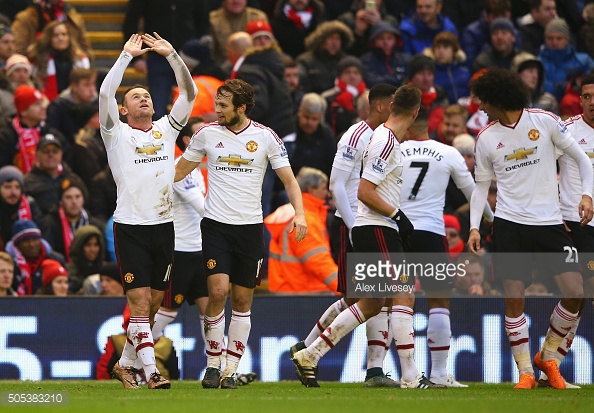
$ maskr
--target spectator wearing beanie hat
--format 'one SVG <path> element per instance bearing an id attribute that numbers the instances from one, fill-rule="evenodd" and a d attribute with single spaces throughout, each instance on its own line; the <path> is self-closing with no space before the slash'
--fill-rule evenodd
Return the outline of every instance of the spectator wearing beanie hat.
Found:
<path id="1" fill-rule="evenodd" d="M 276 44 L 276 40 L 273 35 L 271 26 L 267 21 L 263 20 L 253 20 L 246 25 L 245 30 L 252 38 L 253 44 L 255 46 L 262 46 L 260 47 L 268 46 L 272 44 Z"/>
<path id="2" fill-rule="evenodd" d="M 49 133 L 55 136 L 63 142 L 63 137 L 59 131 L 47 126 L 44 122 L 47 116 L 46 111 L 46 100 L 42 93 L 28 85 L 24 84 L 17 87 L 14 94 L 14 102 L 17 113 L 10 123 L 0 129 L 0 166 L 14 164 L 24 173 L 31 172 L 36 160 L 36 148 L 41 137 Z M 66 155 L 70 156 L 70 150 L 68 146 Z"/>
<path id="3" fill-rule="evenodd" d="M 28 60 L 26 56 L 19 54 L 15 54 L 7 59 L 5 70 L 6 70 L 6 75 L 9 80 L 15 88 L 23 84 L 30 84 L 30 79 L 32 68 L 30 61 Z"/>
<path id="4" fill-rule="evenodd" d="M 50 259 L 46 259 L 41 263 L 42 281 L 42 288 L 37 291 L 35 295 L 50 295 L 64 297 L 68 295 L 69 283 L 69 278 L 68 273 L 64 267 L 57 261 Z"/>
<path id="5" fill-rule="evenodd" d="M 410 55 L 403 53 L 401 46 L 402 43 L 399 30 L 388 22 L 380 21 L 372 26 L 369 38 L 369 50 L 361 55 L 360 59 L 363 67 L 364 79 L 368 89 L 380 83 L 386 83 L 398 87 L 405 81 L 407 65 L 410 60 Z"/>
<path id="6" fill-rule="evenodd" d="M 103 223 L 90 215 L 84 207 L 85 203 L 88 198 L 88 191 L 83 181 L 79 178 L 75 176 L 70 176 L 62 182 L 60 190 L 59 207 L 57 210 L 46 215 L 46 220 L 52 236 L 47 240 L 54 250 L 64 255 L 68 264 L 72 261 L 70 249 L 77 230 L 83 227 L 90 225 L 97 227 L 102 232 L 104 228 Z"/>
<path id="7" fill-rule="evenodd" d="M 46 259 L 57 260 L 63 267 L 65 264 L 64 256 L 52 250 L 48 242 L 41 237 L 41 232 L 32 220 L 19 220 L 14 223 L 12 229 L 13 234 L 12 239 L 6 246 L 6 251 L 12 256 L 16 263 L 13 285 L 13 289 L 20 295 L 33 295 L 42 285 L 42 268 L 41 263 Z"/>
<path id="8" fill-rule="evenodd" d="M 594 68 L 594 60 L 587 53 L 577 52 L 575 48 L 570 42 L 570 31 L 568 26 L 564 19 L 554 19 L 549 22 L 545 29 L 545 43 L 538 56 L 544 67 L 544 76 L 545 80 L 544 85 L 545 91 L 554 95 L 558 102 L 561 100 L 569 84 L 574 77 L 590 73 Z"/>
<path id="9" fill-rule="evenodd" d="M 337 75 L 334 88 L 328 90 L 322 93 L 322 97 L 326 99 L 328 104 L 328 108 L 326 112 L 326 120 L 335 136 L 339 136 L 353 124 L 358 115 L 355 105 L 356 98 L 367 90 L 366 84 L 363 80 L 363 68 L 360 60 L 353 56 L 347 56 L 340 60 L 337 65 Z"/>
<path id="10" fill-rule="evenodd" d="M 421 54 L 415 56 L 410 60 L 407 70 L 408 83 L 413 85 L 421 90 L 421 97 L 422 103 L 429 113 L 429 123 L 428 132 L 431 133 L 436 129 L 441 121 L 445 109 L 449 104 L 447 93 L 444 89 L 434 83 L 436 66 L 434 61 L 429 57 Z"/>
<path id="11" fill-rule="evenodd" d="M 490 47 L 478 55 L 472 65 L 472 71 L 476 72 L 483 68 L 497 67 L 501 68 L 510 69 L 513 60 L 516 56 L 528 53 L 514 46 L 516 40 L 515 35 L 515 30 L 511 21 L 503 16 L 494 20 L 490 26 Z"/>
<path id="12" fill-rule="evenodd" d="M 108 262 L 102 266 L 99 272 L 101 291 L 101 295 L 106 296 L 123 296 L 124 294 L 122 283 L 122 280 L 117 263 L 112 262 Z"/>
<path id="13" fill-rule="evenodd" d="M 180 56 L 192 74 L 192 77 L 197 88 L 200 98 L 195 100 L 190 117 L 201 116 L 206 123 L 212 122 L 218 120 L 214 110 L 215 106 L 214 100 L 217 89 L 221 86 L 228 77 L 224 70 L 215 62 L 211 55 L 211 49 L 209 43 L 201 39 L 192 39 L 184 44 L 183 48 L 180 52 Z M 175 102 L 179 96 L 179 87 L 175 86 L 173 93 L 173 101 Z"/>
<path id="14" fill-rule="evenodd" d="M 457 217 L 453 215 L 444 214 L 444 220 L 446 236 L 447 241 L 449 250 L 449 256 L 453 259 L 457 256 L 464 251 L 465 247 L 464 243 L 460 236 L 461 227 Z"/>
<path id="15" fill-rule="evenodd" d="M 3 251 L 5 246 L 10 240 L 12 236 L 12 227 L 15 221 L 25 219 L 33 220 L 41 230 L 43 234 L 47 234 L 47 227 L 42 213 L 33 198 L 24 194 L 24 180 L 22 172 L 16 166 L 8 165 L 0 168 L 0 200 L 0 251 Z"/>

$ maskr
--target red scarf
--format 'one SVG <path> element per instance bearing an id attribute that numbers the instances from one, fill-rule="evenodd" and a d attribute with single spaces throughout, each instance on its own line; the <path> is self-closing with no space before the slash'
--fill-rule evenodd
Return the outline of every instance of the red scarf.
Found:
<path id="1" fill-rule="evenodd" d="M 21 220 L 32 220 L 32 213 L 30 207 L 30 205 L 25 195 L 22 195 L 21 198 L 20 204 L 18 210 L 18 219 Z"/>
<path id="2" fill-rule="evenodd" d="M 17 167 L 24 173 L 29 173 L 35 163 L 35 153 L 40 137 L 40 130 L 37 128 L 22 128 L 20 120 L 20 116 L 16 115 L 12 121 L 12 125 L 19 137 L 18 142 L 19 153 L 15 157 L 13 163 Z"/>
<path id="3" fill-rule="evenodd" d="M 284 9 L 285 14 L 293 23 L 296 28 L 300 29 L 304 28 L 305 25 L 300 14 L 309 14 L 310 16 L 313 14 L 313 7 L 309 6 L 305 11 L 300 12 L 296 12 L 291 6 L 287 4 Z M 308 20 L 307 26 L 309 26 L 309 22 L 311 22 L 311 17 Z"/>
<path id="4" fill-rule="evenodd" d="M 38 269 L 44 259 L 46 258 L 47 254 L 45 247 L 42 242 L 41 247 L 41 251 L 38 257 L 33 261 L 28 261 L 16 247 L 14 248 L 16 261 L 21 273 L 23 280 L 19 285 L 16 292 L 20 296 L 33 294 L 33 283 L 32 276 Z"/>
<path id="5" fill-rule="evenodd" d="M 336 78 L 335 83 L 335 87 L 340 90 L 339 94 L 335 98 L 336 102 L 342 107 L 351 112 L 354 110 L 354 98 L 360 95 L 366 89 L 366 85 L 363 81 L 356 87 L 345 83 L 338 78 Z"/>
<path id="6" fill-rule="evenodd" d="M 457 257 L 460 253 L 464 251 L 464 247 L 465 247 L 464 243 L 461 239 L 457 245 L 452 248 L 449 249 L 449 254 L 451 259 L 453 259 Z"/>
<path id="7" fill-rule="evenodd" d="M 57 77 L 57 72 L 54 60 L 52 56 L 49 56 L 45 80 L 44 78 L 43 92 L 50 101 L 52 101 L 59 96 L 60 92 L 58 88 Z M 72 64 L 72 69 L 79 68 L 90 68 L 90 63 L 86 55 L 80 54 Z"/>
<path id="8" fill-rule="evenodd" d="M 428 92 L 422 92 L 421 99 L 422 99 L 422 103 L 428 108 L 430 107 L 432 103 L 436 100 L 437 97 L 437 93 L 436 89 L 432 86 L 429 90 Z"/>
<path id="9" fill-rule="evenodd" d="M 71 262 L 69 251 L 73 240 L 73 234 L 75 229 L 81 226 L 90 224 L 89 223 L 88 215 L 84 209 L 81 211 L 81 215 L 79 220 L 74 229 L 71 225 L 66 215 L 63 207 L 61 206 L 59 209 L 59 216 L 62 230 L 64 247 L 65 255 L 67 262 Z"/>

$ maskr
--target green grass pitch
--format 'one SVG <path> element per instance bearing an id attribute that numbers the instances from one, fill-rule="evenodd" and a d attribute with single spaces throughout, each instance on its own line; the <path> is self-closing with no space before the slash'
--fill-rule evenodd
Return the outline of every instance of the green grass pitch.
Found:
<path id="1" fill-rule="evenodd" d="M 113 413 L 118 412 L 135 413 L 150 412 L 167 413 L 172 412 L 253 413 L 281 412 L 368 413 L 382 412 L 399 413 L 468 412 L 577 413 L 594 411 L 594 386 L 584 386 L 579 390 L 568 390 L 540 389 L 525 391 L 514 391 L 511 384 L 492 385 L 475 383 L 466 389 L 417 390 L 409 389 L 364 389 L 360 383 L 348 384 L 333 382 L 321 382 L 321 388 L 305 389 L 299 382 L 255 383 L 234 390 L 202 389 L 199 381 L 172 382 L 172 389 L 150 391 L 145 387 L 139 390 L 125 390 L 118 381 L 46 381 L 38 382 L 0 381 L 0 391 L 2 395 L 1 412 L 92 412 Z M 29 392 L 68 392 L 69 404 L 65 406 L 24 404 L 18 406 L 6 404 L 6 392 L 18 393 Z"/>

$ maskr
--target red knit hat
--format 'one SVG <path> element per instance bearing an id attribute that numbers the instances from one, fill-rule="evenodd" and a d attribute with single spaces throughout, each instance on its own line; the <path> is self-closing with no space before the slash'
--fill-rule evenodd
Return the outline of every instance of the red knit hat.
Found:
<path id="1" fill-rule="evenodd" d="M 52 283 L 54 279 L 60 276 L 68 277 L 68 273 L 64 267 L 57 261 L 51 259 L 47 259 L 42 262 L 42 286 L 46 286 Z"/>
<path id="2" fill-rule="evenodd" d="M 24 84 L 17 87 L 14 94 L 14 102 L 17 112 L 17 113 L 21 113 L 34 103 L 38 101 L 44 100 L 44 95 L 38 90 L 30 86 Z"/>
<path id="3" fill-rule="evenodd" d="M 454 215 L 444 214 L 443 218 L 444 218 L 445 227 L 447 228 L 449 227 L 454 228 L 459 232 L 460 232 L 461 228 L 458 218 Z"/>
<path id="4" fill-rule="evenodd" d="M 271 38 L 275 38 L 273 36 L 272 29 L 270 25 L 267 21 L 263 20 L 253 20 L 246 25 L 245 31 L 252 36 L 252 40 L 260 36 L 265 35 Z"/>

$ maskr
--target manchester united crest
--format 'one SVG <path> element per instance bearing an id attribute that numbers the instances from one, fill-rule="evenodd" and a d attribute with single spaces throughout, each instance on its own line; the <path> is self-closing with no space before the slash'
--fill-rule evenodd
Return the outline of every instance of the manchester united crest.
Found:
<path id="1" fill-rule="evenodd" d="M 162 134 L 161 132 L 157 130 L 153 130 L 152 133 L 153 138 L 158 140 L 162 138 Z"/>
<path id="2" fill-rule="evenodd" d="M 177 294 L 174 298 L 175 302 L 178 304 L 182 304 L 184 300 L 184 296 L 181 294 Z"/>
<path id="3" fill-rule="evenodd" d="M 539 139 L 540 137 L 540 132 L 536 129 L 532 129 L 528 132 L 528 136 L 531 141 L 535 141 Z"/>
<path id="4" fill-rule="evenodd" d="M 256 141 L 250 140 L 250 141 L 246 143 L 246 147 L 247 151 L 251 152 L 255 152 L 258 148 L 258 145 Z"/>
<path id="5" fill-rule="evenodd" d="M 124 277 L 124 281 L 127 283 L 131 283 L 134 279 L 134 275 L 131 273 L 126 273 Z"/>
<path id="6" fill-rule="evenodd" d="M 590 260 L 587 264 L 587 268 L 592 271 L 594 271 L 594 261 Z"/>
<path id="7" fill-rule="evenodd" d="M 207 262 L 207 268 L 211 270 L 216 267 L 216 260 L 212 259 L 209 259 Z"/>
<path id="8" fill-rule="evenodd" d="M 399 279 L 402 284 L 406 284 L 407 283 L 409 278 L 408 274 L 403 273 L 403 274 L 400 275 Z"/>

